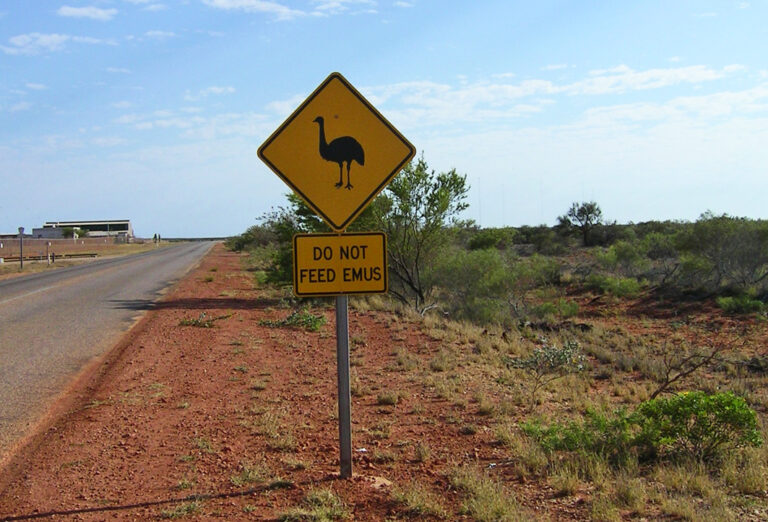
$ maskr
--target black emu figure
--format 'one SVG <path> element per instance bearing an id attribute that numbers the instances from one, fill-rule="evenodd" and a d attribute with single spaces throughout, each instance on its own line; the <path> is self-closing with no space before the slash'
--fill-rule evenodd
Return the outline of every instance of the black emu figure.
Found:
<path id="1" fill-rule="evenodd" d="M 319 125 L 319 152 L 321 157 L 327 161 L 338 163 L 339 167 L 339 180 L 335 187 L 340 188 L 343 184 L 343 165 L 346 161 L 347 181 L 345 188 L 352 189 L 353 187 L 350 182 L 350 172 L 351 162 L 355 161 L 362 166 L 364 165 L 364 150 L 357 140 L 349 136 L 345 136 L 337 138 L 327 143 L 324 130 L 324 118 L 319 116 L 312 120 Z"/>

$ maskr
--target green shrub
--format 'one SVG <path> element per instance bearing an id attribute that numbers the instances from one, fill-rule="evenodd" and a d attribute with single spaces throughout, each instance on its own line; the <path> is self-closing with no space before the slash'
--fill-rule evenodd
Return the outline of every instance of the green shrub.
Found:
<path id="1" fill-rule="evenodd" d="M 645 460 L 659 460 L 682 457 L 703 461 L 716 460 L 736 448 L 762 445 L 762 439 L 758 430 L 756 414 L 743 399 L 729 392 L 709 395 L 702 391 L 680 393 L 668 398 L 658 398 L 641 403 L 634 412 L 629 414 L 624 410 L 617 410 L 611 417 L 588 409 L 583 421 L 565 424 L 555 423 L 545 427 L 539 422 L 522 423 L 521 430 L 539 443 L 545 451 L 578 451 L 600 455 L 617 464 L 634 455 Z"/>
<path id="2" fill-rule="evenodd" d="M 670 233 L 655 232 L 651 232 L 644 237 L 642 241 L 642 249 L 648 259 L 655 260 L 678 257 L 678 253 L 674 243 L 674 235 Z"/>
<path id="3" fill-rule="evenodd" d="M 645 247 L 644 243 L 637 241 L 620 240 L 603 252 L 597 252 L 597 260 L 607 269 L 612 270 L 620 270 L 623 274 L 631 276 L 636 276 L 648 268 L 649 264 L 646 255 Z"/>
<path id="4" fill-rule="evenodd" d="M 764 311 L 766 308 L 766 304 L 759 300 L 754 299 L 747 295 L 742 295 L 735 297 L 720 297 L 716 299 L 717 305 L 727 313 L 732 314 L 747 314 Z"/>
<path id="5" fill-rule="evenodd" d="M 225 242 L 225 246 L 229 249 L 238 252 L 245 250 L 268 245 L 277 240 L 274 232 L 267 227 L 262 225 L 253 225 L 240 235 L 228 238 Z"/>
<path id="6" fill-rule="evenodd" d="M 747 446 L 758 446 L 762 444 L 762 439 L 758 430 L 756 412 L 749 407 L 744 399 L 729 392 L 709 395 L 700 391 L 680 393 L 668 398 L 659 398 L 640 403 L 634 415 L 641 429 L 636 439 L 637 443 L 652 454 L 676 456 L 681 455 L 705 461 L 716 459 L 730 449 Z"/>
<path id="7" fill-rule="evenodd" d="M 286 319 L 280 320 L 262 320 L 258 323 L 262 326 L 266 326 L 275 328 L 284 327 L 296 327 L 305 329 L 311 331 L 318 331 L 326 322 L 325 316 L 313 314 L 305 309 L 293 311 Z"/>
<path id="8" fill-rule="evenodd" d="M 508 248 L 512 245 L 517 234 L 516 230 L 507 226 L 506 228 L 489 228 L 480 230 L 468 241 L 468 249 L 473 250 L 487 249 L 489 248 L 504 249 Z"/>
<path id="9" fill-rule="evenodd" d="M 509 269 L 501 255 L 496 249 L 466 251 L 460 250 L 448 251 L 436 265 L 433 274 L 435 280 L 442 290 L 444 306 L 454 318 L 462 318 L 481 323 L 503 323 L 510 320 L 509 306 L 506 299 L 511 289 L 512 277 Z"/>
<path id="10" fill-rule="evenodd" d="M 633 425 L 633 419 L 623 409 L 615 412 L 612 417 L 590 408 L 586 412 L 583 422 L 572 421 L 564 425 L 557 423 L 545 427 L 538 421 L 528 422 L 521 424 L 522 431 L 539 443 L 546 452 L 559 451 L 581 451 L 598 455 L 615 463 L 624 461 L 632 452 L 636 429 Z"/>
<path id="11" fill-rule="evenodd" d="M 553 344 L 546 343 L 541 347 L 534 349 L 531 355 L 526 357 L 505 358 L 505 362 L 508 367 L 524 370 L 531 376 L 530 390 L 530 407 L 535 405 L 537 392 L 549 383 L 566 375 L 583 371 L 585 367 L 585 358 L 577 341 L 566 341 L 561 348 Z"/>
<path id="12" fill-rule="evenodd" d="M 303 500 L 300 507 L 296 507 L 278 516 L 277 520 L 284 521 L 330 521 L 347 519 L 351 517 L 351 511 L 333 491 L 325 489 L 310 491 Z"/>
<path id="13" fill-rule="evenodd" d="M 556 301 L 543 303 L 537 306 L 532 309 L 532 314 L 541 319 L 545 319 L 549 317 L 555 317 L 563 319 L 575 316 L 579 310 L 579 305 L 575 302 L 560 298 Z"/>
<path id="14" fill-rule="evenodd" d="M 198 318 L 184 318 L 180 320 L 179 325 L 182 326 L 191 326 L 205 328 L 213 328 L 215 321 L 227 319 L 233 315 L 231 314 L 227 314 L 220 316 L 216 317 L 208 318 L 206 312 L 201 312 Z"/>
<path id="15" fill-rule="evenodd" d="M 519 285 L 530 289 L 535 288 L 552 285 L 558 285 L 561 281 L 562 266 L 556 259 L 549 257 L 536 254 L 526 259 L 512 263 L 513 276 Z"/>
<path id="16" fill-rule="evenodd" d="M 564 253 L 567 251 L 568 238 L 558 234 L 551 228 L 545 225 L 538 226 L 522 226 L 517 229 L 518 234 L 514 238 L 516 244 L 532 244 L 539 253 L 547 255 L 556 255 Z"/>
<path id="17" fill-rule="evenodd" d="M 590 290 L 596 291 L 603 294 L 608 294 L 617 297 L 634 297 L 638 295 L 643 287 L 643 283 L 633 278 L 619 278 L 598 274 L 591 274 L 585 281 L 585 287 Z"/>

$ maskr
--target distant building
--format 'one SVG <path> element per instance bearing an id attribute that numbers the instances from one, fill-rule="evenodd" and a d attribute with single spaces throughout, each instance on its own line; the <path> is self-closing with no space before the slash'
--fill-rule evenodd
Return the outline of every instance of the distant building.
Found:
<path id="1" fill-rule="evenodd" d="M 56 239 L 64 237 L 62 230 L 68 228 L 87 231 L 89 237 L 118 237 L 128 241 L 134 237 L 132 226 L 130 220 L 105 220 L 103 221 L 65 221 L 45 222 L 42 228 L 34 228 L 32 236 L 36 238 Z"/>

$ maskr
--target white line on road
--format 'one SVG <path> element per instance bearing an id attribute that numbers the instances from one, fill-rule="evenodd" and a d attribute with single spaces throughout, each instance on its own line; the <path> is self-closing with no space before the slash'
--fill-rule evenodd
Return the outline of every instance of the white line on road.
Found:
<path id="1" fill-rule="evenodd" d="M 11 302 L 15 300 L 20 299 L 39 293 L 55 288 L 60 285 L 53 285 L 42 288 L 6 299 L 0 300 L 0 304 L 3 304 Z"/>

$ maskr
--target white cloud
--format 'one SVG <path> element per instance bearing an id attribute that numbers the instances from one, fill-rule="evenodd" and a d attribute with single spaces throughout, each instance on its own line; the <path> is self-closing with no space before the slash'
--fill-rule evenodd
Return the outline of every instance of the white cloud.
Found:
<path id="1" fill-rule="evenodd" d="M 174 32 L 166 31 L 154 30 L 144 32 L 144 36 L 148 38 L 157 39 L 161 40 L 171 38 L 177 36 Z"/>
<path id="2" fill-rule="evenodd" d="M 123 1 L 134 5 L 143 6 L 141 10 L 148 11 L 158 11 L 167 9 L 166 5 L 162 3 L 157 3 L 156 0 L 123 0 Z"/>
<path id="3" fill-rule="evenodd" d="M 130 108 L 134 105 L 130 102 L 126 101 L 123 100 L 118 102 L 112 103 L 112 107 L 119 109 L 125 109 Z"/>
<path id="4" fill-rule="evenodd" d="M 149 126 L 144 128 L 170 128 L 187 129 L 205 122 L 205 119 L 201 117 L 189 117 L 185 118 L 179 117 L 169 118 L 159 119 L 148 122 L 144 122 L 144 124 Z"/>
<path id="5" fill-rule="evenodd" d="M 9 40 L 11 47 L 2 46 L 3 51 L 7 54 L 35 54 L 46 51 L 57 51 L 62 49 L 65 43 L 71 39 L 70 35 L 56 34 L 49 34 L 31 33 L 11 37 Z"/>
<path id="6" fill-rule="evenodd" d="M 393 5 L 397 7 L 409 8 L 414 6 L 414 4 L 410 2 L 404 1 L 395 1 Z"/>
<path id="7" fill-rule="evenodd" d="M 620 65 L 615 67 L 606 69 L 597 69 L 589 71 L 589 75 L 593 76 L 602 75 L 613 73 L 620 73 L 629 72 L 633 69 L 626 65 Z"/>
<path id="8" fill-rule="evenodd" d="M 136 123 L 142 120 L 142 116 L 135 114 L 125 114 L 115 119 L 114 122 L 120 124 L 128 124 L 128 125 Z"/>
<path id="9" fill-rule="evenodd" d="M 315 12 L 329 15 L 338 14 L 349 11 L 351 7 L 369 6 L 374 9 L 377 3 L 372 0 L 312 0 L 312 2 L 315 6 Z M 371 12 L 370 8 L 365 10 L 365 12 Z"/>
<path id="10" fill-rule="evenodd" d="M 276 2 L 261 0 L 203 0 L 203 3 L 211 7 L 227 10 L 241 10 L 246 12 L 270 14 L 275 16 L 277 20 L 290 20 L 298 17 L 307 16 L 307 12 L 291 8 Z"/>
<path id="11" fill-rule="evenodd" d="M 95 44 L 116 45 L 115 41 L 94 38 L 90 37 L 74 36 L 63 34 L 52 34 L 28 33 L 9 38 L 9 46 L 0 45 L 0 49 L 6 54 L 11 55 L 36 55 L 45 52 L 54 52 L 62 50 L 68 42 Z"/>
<path id="12" fill-rule="evenodd" d="M 527 80 L 516 84 L 499 82 L 483 82 L 467 84 L 453 85 L 431 82 L 409 82 L 361 89 L 373 105 L 387 111 L 388 117 L 401 124 L 417 128 L 426 128 L 437 127 L 446 131 L 455 131 L 466 124 L 494 126 L 502 122 L 507 126 L 511 120 L 518 119 L 539 112 L 552 103 L 546 96 L 557 93 L 557 88 L 552 82 L 540 80 Z"/>
<path id="13" fill-rule="evenodd" d="M 569 67 L 567 64 L 552 64 L 544 66 L 540 69 L 544 71 L 549 71 L 565 69 Z"/>
<path id="14" fill-rule="evenodd" d="M 184 137 L 208 141 L 225 137 L 238 136 L 262 139 L 270 134 L 279 122 L 260 114 L 254 113 L 226 113 L 207 119 L 201 124 L 184 131 Z"/>
<path id="15" fill-rule="evenodd" d="M 117 9 L 104 9 L 91 6 L 89 7 L 80 7 L 62 6 L 56 11 L 59 16 L 79 18 L 88 18 L 101 21 L 109 21 L 118 13 Z"/>
<path id="16" fill-rule="evenodd" d="M 599 107 L 587 110 L 585 114 L 585 121 L 592 125 L 608 127 L 625 123 L 638 123 L 642 122 L 658 124 L 662 122 L 675 121 L 684 119 L 702 122 L 715 118 L 749 117 L 768 112 L 768 83 L 741 91 L 729 91 L 697 96 L 682 96 L 660 103 L 645 102 Z"/>
<path id="17" fill-rule="evenodd" d="M 721 72 L 702 65 L 677 68 L 653 69 L 642 71 L 636 71 L 625 65 L 621 65 L 611 69 L 596 70 L 590 71 L 590 78 L 563 87 L 562 90 L 571 94 L 590 94 L 594 95 L 626 92 L 630 90 L 643 90 L 659 88 L 685 83 L 700 83 L 719 79 L 724 77 L 726 73 L 734 71 L 727 66 Z"/>
<path id="18" fill-rule="evenodd" d="M 246 12 L 273 15 L 277 21 L 286 21 L 308 16 L 328 16 L 346 13 L 375 13 L 377 3 L 373 0 L 311 0 L 313 7 L 309 10 L 295 9 L 279 2 L 264 0 L 202 0 L 204 4 L 214 8 L 226 10 L 238 10 Z"/>
<path id="19" fill-rule="evenodd" d="M 18 112 L 25 111 L 30 109 L 32 105 L 30 103 L 26 102 L 19 102 L 7 108 L 8 112 Z"/>
<path id="20" fill-rule="evenodd" d="M 720 79 L 743 70 L 741 66 L 733 65 L 718 69 L 702 66 L 656 69 L 637 71 L 626 65 L 590 71 L 584 78 L 568 83 L 560 83 L 539 79 L 529 79 L 516 82 L 508 75 L 494 75 L 487 81 L 469 83 L 460 79 L 451 84 L 424 81 L 400 83 L 364 88 L 363 92 L 374 105 L 384 110 L 390 119 L 404 125 L 432 132 L 442 131 L 456 133 L 464 132 L 463 128 L 506 127 L 517 125 L 536 114 L 545 112 L 555 103 L 572 103 L 567 100 L 575 96 L 599 97 L 605 95 L 623 94 L 636 99 L 636 93 L 675 86 L 695 86 Z M 698 117 L 732 112 L 761 110 L 763 90 L 731 96 L 726 94 L 704 98 L 679 98 L 669 105 L 639 102 L 592 109 L 586 113 L 589 121 L 608 125 L 608 120 L 633 124 L 694 114 Z M 268 108 L 280 114 L 287 114 L 300 103 L 301 98 L 271 103 Z"/>
<path id="21" fill-rule="evenodd" d="M 235 92 L 235 88 L 230 86 L 220 87 L 222 86 L 213 86 L 201 90 L 196 93 L 192 93 L 189 91 L 185 92 L 184 99 L 187 101 L 197 101 L 212 95 L 222 95 L 231 94 Z"/>
<path id="22" fill-rule="evenodd" d="M 737 3 L 737 8 L 741 9 L 745 9 L 750 7 L 750 3 L 745 1 L 744 1 Z"/>
<path id="23" fill-rule="evenodd" d="M 156 0 L 122 0 L 135 5 L 144 6 L 141 10 L 150 11 L 158 11 L 167 9 L 167 6 L 165 4 L 156 2 Z"/>
<path id="24" fill-rule="evenodd" d="M 107 72 L 117 74 L 130 74 L 131 70 L 126 68 L 108 67 L 106 70 Z"/>
<path id="25" fill-rule="evenodd" d="M 43 84 L 37 83 L 26 83 L 26 87 L 29 89 L 34 90 L 43 90 L 47 89 L 47 86 Z"/>
<path id="26" fill-rule="evenodd" d="M 91 144 L 100 147 L 114 147 L 126 143 L 125 139 L 118 137 L 99 137 L 91 139 Z"/>
<path id="27" fill-rule="evenodd" d="M 295 110 L 304 100 L 306 96 L 300 95 L 295 95 L 289 99 L 275 101 L 268 103 L 266 109 L 282 118 L 287 116 Z"/>

